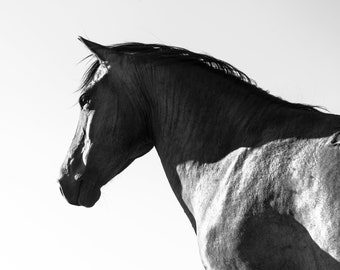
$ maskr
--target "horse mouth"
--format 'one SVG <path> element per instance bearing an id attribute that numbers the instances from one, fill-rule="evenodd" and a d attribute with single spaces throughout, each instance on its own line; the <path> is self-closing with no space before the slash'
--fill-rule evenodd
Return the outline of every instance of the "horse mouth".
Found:
<path id="1" fill-rule="evenodd" d="M 99 200 L 101 193 L 100 188 L 97 187 L 93 185 L 89 185 L 89 188 L 83 181 L 80 187 L 78 199 L 78 205 L 86 207 L 91 207 Z"/>
<path id="2" fill-rule="evenodd" d="M 89 181 L 81 181 L 80 179 L 77 181 L 68 177 L 62 177 L 59 181 L 61 194 L 64 196 L 68 203 L 78 206 L 91 207 L 99 200 L 101 194 L 99 186 L 97 187 Z"/>

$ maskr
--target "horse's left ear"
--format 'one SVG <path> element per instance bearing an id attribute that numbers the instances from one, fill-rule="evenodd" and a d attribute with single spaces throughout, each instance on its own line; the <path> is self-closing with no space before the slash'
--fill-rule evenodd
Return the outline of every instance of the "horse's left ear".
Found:
<path id="1" fill-rule="evenodd" d="M 95 54 L 100 61 L 103 62 L 107 61 L 108 52 L 108 48 L 102 45 L 95 43 L 84 38 L 80 36 L 79 37 L 78 39 L 83 43 L 84 43 L 87 48 L 94 54 Z"/>

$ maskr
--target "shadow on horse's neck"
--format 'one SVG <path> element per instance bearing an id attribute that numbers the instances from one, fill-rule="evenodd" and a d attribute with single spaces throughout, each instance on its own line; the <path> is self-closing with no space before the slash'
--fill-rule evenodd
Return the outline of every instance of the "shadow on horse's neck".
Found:
<path id="1" fill-rule="evenodd" d="M 152 97 L 152 131 L 157 150 L 163 162 L 177 164 L 191 160 L 200 163 L 212 163 L 220 160 L 232 151 L 241 147 L 257 147 L 267 143 L 281 139 L 294 138 L 315 138 L 327 136 L 335 132 L 340 122 L 338 117 L 322 113 L 309 106 L 293 104 L 275 97 L 258 88 L 230 75 L 225 76 L 197 67 L 191 67 L 184 64 L 181 69 L 174 65 L 166 66 L 159 76 L 155 76 L 152 89 L 149 93 Z"/>
<path id="2" fill-rule="evenodd" d="M 189 64 L 177 65 L 166 65 L 153 70 L 152 83 L 146 86 L 151 111 L 150 124 L 153 140 L 172 188 L 176 196 L 190 220 L 193 227 L 196 228 L 195 219 L 182 198 L 182 187 L 176 169 L 177 165 L 192 161 L 200 164 L 216 162 L 224 158 L 231 152 L 241 147 L 259 147 L 270 142 L 290 138 L 305 139 L 329 136 L 336 131 L 339 126 L 340 121 L 338 116 L 322 113 L 309 106 L 298 104 L 293 104 L 275 97 L 260 89 L 231 75 L 221 75 L 200 67 L 190 66 Z"/>

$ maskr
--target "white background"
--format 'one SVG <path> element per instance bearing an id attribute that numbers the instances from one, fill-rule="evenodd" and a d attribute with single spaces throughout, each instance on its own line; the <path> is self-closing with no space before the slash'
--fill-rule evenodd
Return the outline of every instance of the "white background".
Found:
<path id="1" fill-rule="evenodd" d="M 290 101 L 325 106 L 331 113 L 340 113 L 340 15 L 340 1 L 252 1 L 136 1 L 13 1 L 0 2 L 1 101 L 0 112 L 1 135 L 0 224 L 0 269 L 64 269 L 118 269 L 122 270 L 147 269 L 202 269 L 194 233 L 190 224 L 171 191 L 154 150 L 135 162 L 120 175 L 103 188 L 102 198 L 93 208 L 89 209 L 68 205 L 60 194 L 56 181 L 59 175 L 59 169 L 75 131 L 79 110 L 76 104 L 79 93 L 75 92 L 79 85 L 81 77 L 87 66 L 79 61 L 90 53 L 77 39 L 78 35 L 106 44 L 134 41 L 181 46 L 200 53 L 207 53 L 232 64 L 257 81 L 258 85 L 274 94 Z"/>

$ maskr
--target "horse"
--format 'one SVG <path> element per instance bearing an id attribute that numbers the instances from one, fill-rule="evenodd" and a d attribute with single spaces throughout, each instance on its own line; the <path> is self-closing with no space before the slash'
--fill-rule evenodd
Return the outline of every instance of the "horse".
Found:
<path id="1" fill-rule="evenodd" d="M 340 269 L 340 116 L 321 111 L 318 107 L 286 101 L 262 89 L 244 73 L 228 63 L 207 55 L 192 52 L 186 49 L 158 44 L 126 43 L 105 46 L 79 37 L 90 51 L 95 60 L 84 76 L 79 101 L 81 111 L 75 135 L 61 170 L 60 185 L 61 192 L 70 204 L 87 207 L 92 207 L 100 197 L 100 189 L 136 159 L 142 156 L 155 147 L 171 187 L 197 235 L 200 256 L 205 269 L 214 270 L 236 269 L 247 270 L 258 269 L 265 270 Z"/>

